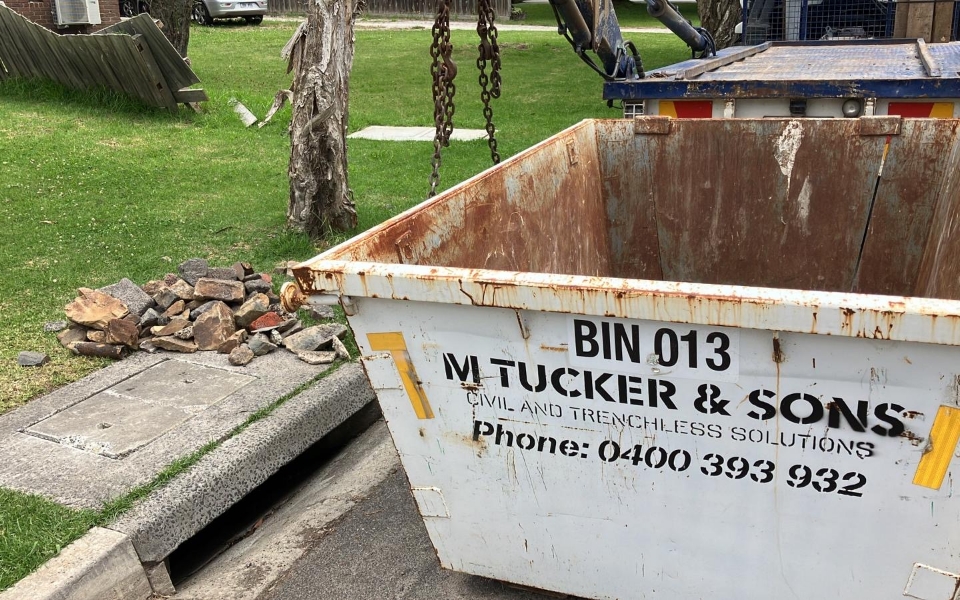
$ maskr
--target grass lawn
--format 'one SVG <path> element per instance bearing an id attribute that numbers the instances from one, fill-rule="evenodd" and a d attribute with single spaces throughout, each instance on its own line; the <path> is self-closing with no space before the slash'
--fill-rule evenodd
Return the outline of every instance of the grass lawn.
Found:
<path id="1" fill-rule="evenodd" d="M 0 299 L 0 414 L 54 388 L 75 380 L 106 363 L 72 355 L 42 329 L 44 322 L 63 319 L 63 306 L 74 297 L 77 286 L 101 287 L 127 276 L 139 284 L 161 276 L 194 255 L 225 265 L 240 259 L 267 270 L 280 260 L 304 260 L 331 244 L 370 227 L 422 200 L 427 192 L 432 144 L 350 140 L 350 181 L 361 217 L 358 230 L 330 237 L 318 246 L 286 227 L 289 108 L 264 128 L 244 129 L 228 103 L 234 97 L 262 117 L 278 89 L 289 87 L 290 78 L 278 54 L 296 24 L 266 21 L 261 27 L 224 25 L 192 29 L 190 58 L 210 98 L 202 115 L 184 111 L 175 116 L 141 107 L 109 93 L 76 93 L 38 82 L 9 82 L 0 86 L 0 222 L 6 230 L 0 241 L 0 268 L 5 275 L 5 290 Z M 494 104 L 501 155 L 506 158 L 586 117 L 619 117 L 601 101 L 601 80 L 575 57 L 564 39 L 553 33 L 502 32 L 504 96 Z M 396 32 L 358 31 L 355 63 L 351 80 L 350 131 L 370 125 L 432 125 L 427 29 Z M 0 590 L 10 585 L 117 508 L 97 513 L 71 511 L 4 490 L 0 495 Z M 461 66 L 457 97 L 456 127 L 483 128 L 475 70 L 476 33 L 455 30 L 456 59 Z M 446 188 L 488 167 L 490 159 L 485 141 L 454 144 L 445 151 L 440 187 Z M 648 69 L 687 58 L 685 46 L 672 35 L 633 35 Z M 52 363 L 38 369 L 18 368 L 15 358 L 22 349 L 48 352 Z"/>
<path id="2" fill-rule="evenodd" d="M 659 21 L 648 14 L 645 3 L 625 0 L 614 0 L 614 6 L 620 26 L 625 28 L 656 27 L 664 27 Z M 556 27 L 556 20 L 552 8 L 548 3 L 536 3 L 524 2 L 513 5 L 526 13 L 526 17 L 517 23 L 528 25 L 542 25 Z M 696 3 L 683 3 L 677 5 L 682 15 L 695 25 L 699 25 L 699 18 Z M 640 48 L 642 54 L 643 48 Z"/>

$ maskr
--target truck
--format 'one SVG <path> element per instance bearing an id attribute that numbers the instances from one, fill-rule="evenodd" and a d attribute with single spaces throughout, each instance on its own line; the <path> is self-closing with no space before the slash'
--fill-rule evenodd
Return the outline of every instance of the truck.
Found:
<path id="1" fill-rule="evenodd" d="M 624 116 L 653 115 L 692 118 L 826 117 L 843 118 L 883 115 L 942 118 L 960 117 L 960 42 L 928 44 L 921 39 L 835 39 L 811 41 L 772 41 L 714 51 L 711 34 L 688 23 L 667 0 L 646 0 L 648 11 L 688 44 L 693 52 L 692 59 L 646 72 L 635 44 L 623 39 L 611 0 L 552 0 L 559 31 L 570 42 L 575 52 L 604 78 L 603 99 L 621 102 Z"/>

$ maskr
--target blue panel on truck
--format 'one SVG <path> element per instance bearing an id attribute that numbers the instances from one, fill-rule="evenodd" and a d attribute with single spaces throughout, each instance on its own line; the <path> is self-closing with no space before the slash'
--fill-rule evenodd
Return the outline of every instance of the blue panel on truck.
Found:
<path id="1" fill-rule="evenodd" d="M 733 47 L 719 51 L 716 57 L 705 60 L 690 60 L 651 71 L 643 80 L 607 82 L 604 86 L 604 98 L 629 100 L 690 98 L 855 97 L 898 98 L 960 98 L 960 42 L 925 45 L 922 41 L 904 40 L 858 40 L 835 42 L 774 42 L 755 47 Z"/>

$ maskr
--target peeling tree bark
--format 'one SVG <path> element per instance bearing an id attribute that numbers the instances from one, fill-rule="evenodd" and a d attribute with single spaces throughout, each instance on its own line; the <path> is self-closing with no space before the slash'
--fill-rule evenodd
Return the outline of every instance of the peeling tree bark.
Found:
<path id="1" fill-rule="evenodd" d="M 151 17 L 160 21 L 161 29 L 165 36 L 183 57 L 186 57 L 189 40 L 191 16 L 193 0 L 150 0 L 149 4 Z"/>
<path id="2" fill-rule="evenodd" d="M 714 35 L 716 43 L 718 49 L 726 48 L 736 43 L 735 26 L 741 21 L 741 8 L 739 0 L 697 0 L 697 7 L 702 27 Z"/>
<path id="3" fill-rule="evenodd" d="M 348 185 L 346 136 L 348 121 L 348 81 L 354 54 L 354 20 L 363 7 L 360 0 L 352 7 L 348 0 L 310 0 L 305 34 L 296 42 L 301 46 L 293 51 L 296 61 L 292 104 L 293 114 L 290 126 L 291 156 L 288 171 L 290 179 L 290 195 L 287 216 L 288 225 L 306 231 L 314 240 L 330 230 L 343 231 L 357 226 L 357 214 Z"/>

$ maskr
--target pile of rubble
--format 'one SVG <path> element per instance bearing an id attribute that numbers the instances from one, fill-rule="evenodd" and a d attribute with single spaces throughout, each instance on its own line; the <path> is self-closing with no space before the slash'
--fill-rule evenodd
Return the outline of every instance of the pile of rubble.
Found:
<path id="1" fill-rule="evenodd" d="M 349 354 L 341 341 L 348 329 L 340 323 L 327 323 L 305 328 L 296 316 L 285 312 L 279 305 L 279 298 L 273 293 L 271 275 L 264 273 L 255 273 L 249 264 L 239 262 L 229 267 L 210 267 L 206 260 L 193 258 L 179 265 L 178 272 L 140 286 L 125 278 L 118 283 L 96 290 L 80 287 L 78 297 L 64 308 L 70 325 L 57 335 L 61 343 L 76 354 L 122 359 L 131 350 L 182 352 L 215 351 L 229 355 L 229 363 L 246 366 L 254 357 L 270 353 L 283 346 L 309 364 L 328 364 L 339 358 L 349 359 Z"/>

